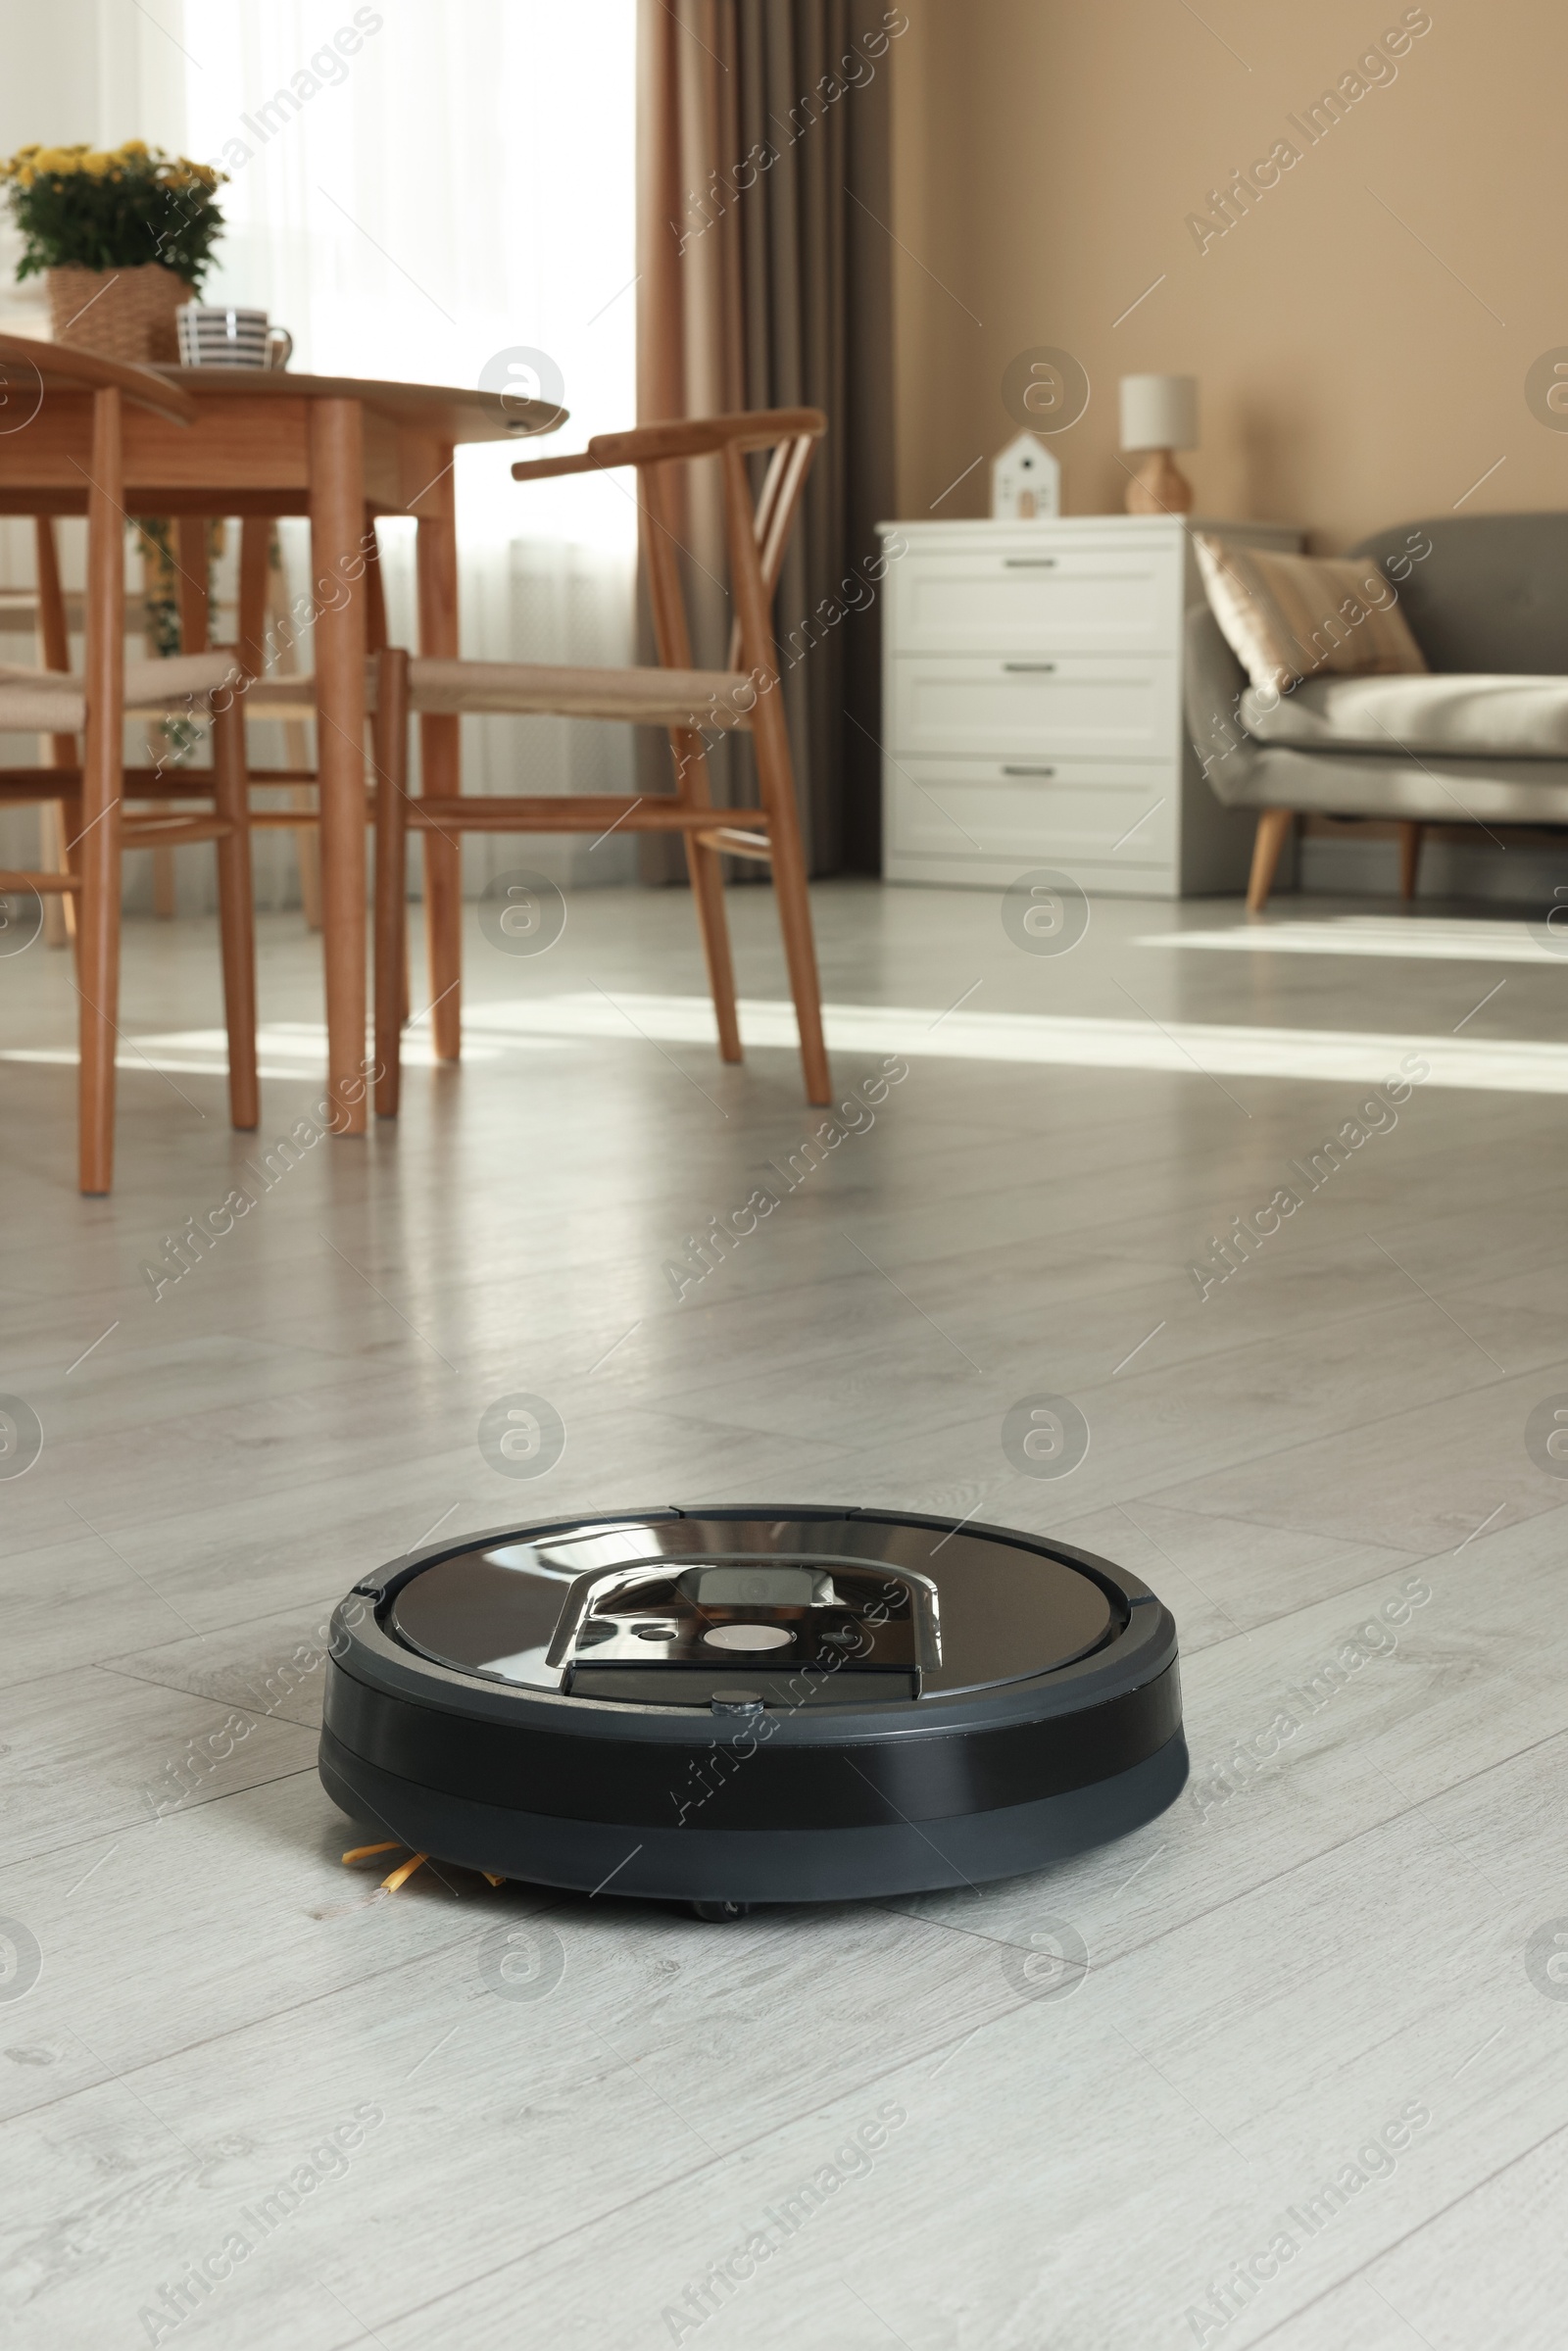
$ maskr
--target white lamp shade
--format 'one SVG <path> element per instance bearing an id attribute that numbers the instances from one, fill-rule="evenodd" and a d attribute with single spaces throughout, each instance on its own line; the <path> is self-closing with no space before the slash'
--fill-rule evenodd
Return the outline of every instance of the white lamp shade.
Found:
<path id="1" fill-rule="evenodd" d="M 1190 450 L 1200 446 L 1197 378 L 1186 375 L 1140 374 L 1123 377 L 1120 382 L 1120 447 L 1125 451 L 1159 449 Z"/>

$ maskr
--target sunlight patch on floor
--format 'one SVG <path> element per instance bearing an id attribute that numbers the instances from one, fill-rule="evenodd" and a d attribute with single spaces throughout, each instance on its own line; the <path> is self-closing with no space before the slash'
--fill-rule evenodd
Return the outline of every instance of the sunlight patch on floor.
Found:
<path id="1" fill-rule="evenodd" d="M 1248 953 L 1373 956 L 1390 958 L 1458 960 L 1568 965 L 1568 907 L 1565 904 L 1558 946 L 1547 948 L 1532 925 L 1516 921 L 1455 920 L 1358 915 L 1243 922 L 1221 928 L 1144 935 L 1132 943 L 1143 948 L 1222 951 Z"/>
<path id="2" fill-rule="evenodd" d="M 1417 1055 L 1428 1064 L 1427 1084 L 1491 1091 L 1568 1094 L 1568 1046 L 1550 1042 L 1107 1017 L 1004 1013 L 909 1006 L 835 1004 L 823 1007 L 828 1046 L 835 1053 L 988 1062 L 1377 1084 L 1397 1073 L 1403 1055 Z M 514 1054 L 565 1051 L 572 1040 L 714 1047 L 717 1029 L 708 998 L 596 991 L 466 1007 L 464 1017 L 464 1058 L 471 1064 L 502 1062 Z M 146 1035 L 126 1043 L 117 1061 L 121 1069 L 222 1075 L 226 1067 L 223 1033 L 216 1029 Z M 259 1032 L 263 1076 L 307 1081 L 324 1077 L 325 1031 L 318 1023 L 279 1023 Z M 794 1009 L 787 1000 L 741 1000 L 742 1041 L 754 1050 L 796 1050 Z M 4 1050 L 0 1060 L 74 1065 L 74 1049 Z M 406 1065 L 435 1066 L 429 1040 L 415 1034 L 405 1041 Z"/>

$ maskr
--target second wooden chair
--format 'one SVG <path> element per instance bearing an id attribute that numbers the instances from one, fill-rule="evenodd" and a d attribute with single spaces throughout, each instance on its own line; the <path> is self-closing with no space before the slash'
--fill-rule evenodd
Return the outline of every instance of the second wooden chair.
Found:
<path id="1" fill-rule="evenodd" d="M 683 839 L 716 1017 L 720 1056 L 731 1063 L 742 1059 L 723 891 L 724 854 L 767 861 L 772 872 L 808 1102 L 824 1105 L 831 1099 L 806 873 L 771 616 L 772 603 L 799 499 L 825 416 L 811 409 L 751 413 L 654 425 L 593 439 L 583 454 L 514 465 L 519 481 L 634 465 L 639 475 L 645 563 L 660 667 L 612 669 L 415 659 L 395 647 L 380 654 L 375 715 L 377 785 L 375 1042 L 378 1113 L 392 1116 L 398 1108 L 401 1030 L 407 1015 L 406 840 L 411 829 L 424 834 L 434 1038 L 438 1056 L 458 1057 L 461 957 L 458 848 L 465 831 L 603 834 L 609 830 L 677 832 Z M 675 792 L 652 797 L 408 795 L 408 725 L 411 711 L 443 718 L 470 712 L 561 715 L 657 725 L 668 732 L 675 771 Z M 680 580 L 669 467 L 710 456 L 722 464 L 733 619 L 728 668 L 695 670 Z M 714 807 L 707 767 L 704 732 L 750 731 L 755 744 L 760 808 Z M 761 449 L 773 454 L 755 503 L 746 459 Z"/>

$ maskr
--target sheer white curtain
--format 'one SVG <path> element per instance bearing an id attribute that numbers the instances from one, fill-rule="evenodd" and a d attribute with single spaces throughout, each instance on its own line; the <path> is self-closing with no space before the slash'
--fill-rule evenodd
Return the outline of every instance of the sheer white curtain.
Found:
<path id="1" fill-rule="evenodd" d="M 49 0 L 48 7 L 7 9 L 4 31 L 5 72 L 0 73 L 0 153 L 9 154 L 25 143 L 117 145 L 130 135 L 178 149 L 184 133 L 184 69 L 179 49 L 149 12 L 168 0 L 124 10 L 106 0 Z M 3 612 L 0 659 L 24 665 L 38 660 L 31 593 L 35 579 L 33 526 L 29 519 L 0 518 L 0 588 L 18 591 L 18 601 Z M 7 207 L 0 207 L 0 331 L 49 337 L 49 300 L 41 279 L 14 280 L 23 248 Z M 40 825 L 36 810 L 0 810 L 0 862 L 31 868 L 38 860 Z M 180 853 L 183 903 L 213 905 L 210 853 L 199 849 Z M 84 525 L 69 519 L 56 527 L 67 587 L 80 588 L 83 572 Z M 127 864 L 127 903 L 150 905 L 149 858 L 138 854 Z M 23 765 L 37 758 L 37 738 L 4 736 L 0 748 L 7 759 Z"/>
<path id="2" fill-rule="evenodd" d="M 540 351 L 558 370 L 570 423 L 532 451 L 552 455 L 635 421 L 634 0 L 147 0 L 136 8 L 59 0 L 74 24 L 79 89 L 29 75 L 26 106 L 0 99 L 11 141 L 147 136 L 231 171 L 220 198 L 228 224 L 203 297 L 264 307 L 295 335 L 295 369 L 472 386 L 499 353 Z M 456 466 L 464 652 L 483 658 L 598 662 L 632 659 L 636 519 L 630 480 L 621 475 L 526 486 L 511 481 L 515 443 L 460 450 Z M 628 730 L 546 719 L 464 720 L 465 788 L 515 792 L 633 790 Z M 587 859 L 587 843 L 536 838 L 528 857 L 564 881 L 628 879 L 634 849 L 613 839 Z M 381 524 L 393 636 L 413 644 L 413 521 Z M 257 836 L 263 900 L 285 894 L 293 875 L 284 837 Z M 467 842 L 469 887 L 516 857 L 516 841 L 484 836 Z M 292 588 L 306 584 L 305 525 L 283 524 Z M 281 756 L 262 735 L 259 760 Z"/>
<path id="3" fill-rule="evenodd" d="M 206 298 L 263 305 L 295 335 L 295 368 L 470 385 L 501 352 L 534 350 L 555 365 L 572 420 L 547 447 L 563 451 L 634 419 L 634 0 L 597 0 L 564 9 L 548 0 L 396 0 L 352 8 L 340 0 L 205 0 L 183 7 L 185 150 L 232 171 L 221 198 L 228 225 Z M 457 480 L 465 653 L 486 658 L 595 662 L 631 659 L 636 509 L 623 476 L 520 487 L 509 477 L 516 446 L 490 445 L 459 451 Z M 631 741 L 624 730 L 544 719 L 465 720 L 465 785 L 477 791 L 630 790 Z M 413 642 L 413 522 L 381 524 L 394 635 Z M 621 879 L 631 871 L 631 848 L 608 842 L 586 868 L 586 843 L 539 841 L 536 855 L 563 878 Z M 515 857 L 516 844 L 487 837 L 469 840 L 469 884 Z M 303 525 L 287 527 L 290 563 L 304 572 Z"/>

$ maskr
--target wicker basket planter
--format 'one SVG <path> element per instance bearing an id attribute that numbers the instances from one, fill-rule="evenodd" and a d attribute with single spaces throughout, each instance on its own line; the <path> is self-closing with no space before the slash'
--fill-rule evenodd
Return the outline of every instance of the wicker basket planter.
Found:
<path id="1" fill-rule="evenodd" d="M 158 262 L 113 271 L 96 271 L 71 264 L 47 269 L 53 339 L 106 358 L 129 364 L 179 363 L 175 312 L 193 297 L 190 284 Z"/>

